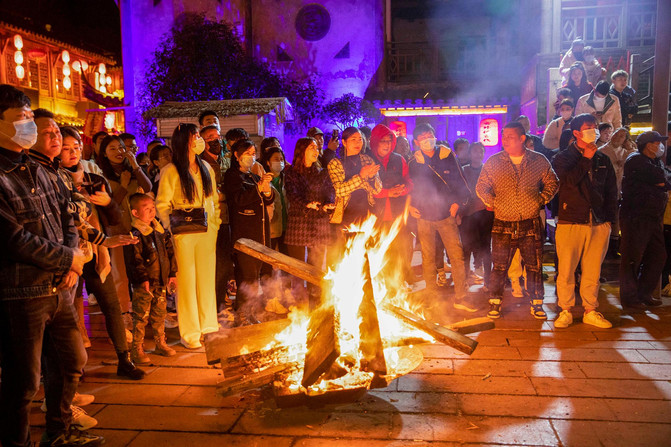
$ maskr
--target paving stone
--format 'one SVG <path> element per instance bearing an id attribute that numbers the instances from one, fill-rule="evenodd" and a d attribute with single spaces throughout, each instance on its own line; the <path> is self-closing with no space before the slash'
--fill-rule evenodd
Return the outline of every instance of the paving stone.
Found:
<path id="1" fill-rule="evenodd" d="M 259 390 L 253 390 L 233 396 L 222 397 L 216 393 L 216 386 L 189 386 L 186 391 L 175 398 L 174 405 L 187 406 L 201 406 L 221 408 L 249 408 L 259 405 L 262 400 Z"/>
<path id="2" fill-rule="evenodd" d="M 232 409 L 181 407 L 171 407 L 127 405 L 108 405 L 96 415 L 100 428 L 136 430 L 165 430 L 195 432 L 211 432 L 218 433 L 228 431 L 239 417 L 243 410 Z"/>
<path id="3" fill-rule="evenodd" d="M 578 365 L 588 378 L 625 379 L 671 380 L 671 369 L 668 365 L 664 364 L 636 363 L 600 363 L 596 362 L 592 363 L 584 362 L 580 362 Z"/>
<path id="4" fill-rule="evenodd" d="M 395 414 L 393 418 L 393 425 L 392 438 L 401 439 L 432 441 L 436 440 L 469 443 L 493 443 L 517 445 L 556 445 L 558 441 L 552 430 L 548 420 L 540 419 L 506 418 L 492 417 L 441 415 L 429 414 L 420 415 L 411 414 Z"/>
<path id="5" fill-rule="evenodd" d="M 545 339 L 539 339 L 509 340 L 510 346 L 521 347 L 553 347 L 562 350 L 567 348 L 594 349 L 627 349 L 631 350 L 640 349 L 651 349 L 652 347 L 650 343 L 646 341 L 633 341 L 629 340 L 625 341 L 601 340 L 589 341 L 563 340 L 543 338 Z"/>
<path id="6" fill-rule="evenodd" d="M 571 421 L 553 420 L 552 424 L 558 435 L 562 445 L 574 447 L 591 447 L 599 445 L 613 447 L 639 447 L 668 446 L 671 438 L 671 424 L 658 424 L 588 421 Z"/>
<path id="7" fill-rule="evenodd" d="M 399 391 L 412 391 L 423 392 L 446 391 L 457 393 L 474 393 L 478 394 L 483 393 L 488 394 L 495 393 L 536 395 L 535 390 L 528 377 L 502 377 L 492 376 L 484 380 L 479 376 L 437 375 L 427 375 L 409 374 L 398 379 L 399 383 L 398 388 Z"/>
<path id="8" fill-rule="evenodd" d="M 159 385 L 137 382 L 125 384 L 113 383 L 85 383 L 80 386 L 79 392 L 94 395 L 96 399 L 95 403 L 105 404 L 156 405 L 160 406 L 173 404 L 178 397 L 188 390 L 188 386 L 184 385 L 169 385 L 163 384 Z"/>
<path id="9" fill-rule="evenodd" d="M 193 368 L 142 366 L 142 368 L 147 374 L 141 382 L 145 384 L 164 384 L 179 385 L 187 383 L 191 385 L 215 385 L 218 381 L 222 380 L 223 375 L 220 369 L 210 368 Z M 86 368 L 86 382 L 117 382 L 126 383 L 129 381 L 116 375 L 116 366 L 95 366 Z"/>
<path id="10" fill-rule="evenodd" d="M 617 420 L 629 422 L 644 422 L 671 423 L 671 402 L 668 400 L 653 400 L 631 399 L 606 399 L 605 402 L 614 414 Z"/>
<path id="11" fill-rule="evenodd" d="M 30 408 L 29 420 L 31 427 L 45 427 L 45 413 L 41 411 L 40 407 L 43 402 L 39 401 L 32 404 Z M 87 412 L 88 416 L 94 416 L 106 406 L 102 404 L 95 403 L 82 408 Z"/>
<path id="12" fill-rule="evenodd" d="M 430 393 L 412 392 L 378 391 L 371 391 L 357 402 L 351 404 L 341 405 L 331 409 L 334 411 L 342 411 L 349 412 L 353 411 L 376 412 L 393 412 L 424 413 L 428 412 L 433 413 L 441 413 L 456 414 L 459 408 L 458 399 L 456 394 L 447 392 L 434 392 Z"/>
<path id="13" fill-rule="evenodd" d="M 453 359 L 445 359 L 427 358 L 422 362 L 418 368 L 412 371 L 416 373 L 439 374 L 449 374 L 453 373 Z"/>
<path id="14" fill-rule="evenodd" d="M 644 399 L 664 399 L 671 400 L 671 384 L 667 381 L 632 380 L 602 379 L 561 379 L 536 377 L 530 379 L 537 391 L 538 395 L 576 397 L 602 397 Z"/>
<path id="15" fill-rule="evenodd" d="M 261 413 L 246 411 L 233 428 L 232 433 L 249 433 L 266 435 L 270 434 L 288 436 L 346 437 L 362 438 L 360 437 L 385 438 L 389 437 L 391 422 L 391 413 L 353 413 L 317 411 L 300 408 L 298 409 L 285 409 Z"/>
<path id="16" fill-rule="evenodd" d="M 291 447 L 294 438 L 285 437 L 221 434 L 191 433 L 144 431 L 131 442 L 127 447 L 166 447 L 181 446 L 216 447 L 226 446 L 234 447 L 238 446 L 243 447 L 264 447 L 268 446 L 279 447 Z"/>
<path id="17" fill-rule="evenodd" d="M 457 396 L 459 403 L 459 409 L 465 414 L 485 416 L 505 416 L 535 418 L 574 419 L 614 420 L 616 416 L 614 412 L 604 404 L 604 400 L 595 398 L 571 398 L 540 396 L 461 394 Z"/>
<path id="18" fill-rule="evenodd" d="M 429 446 L 434 447 L 463 447 L 464 443 L 448 442 L 438 442 L 432 441 L 428 442 L 424 442 L 420 440 L 404 440 L 392 441 L 388 440 L 358 439 L 346 439 L 347 447 L 404 447 L 408 446 L 419 447 Z M 343 439 L 322 439 L 306 438 L 297 440 L 294 446 L 297 447 L 343 447 Z"/>
<path id="19" fill-rule="evenodd" d="M 549 347 L 541 347 L 537 348 L 533 347 L 521 347 L 517 348 L 522 359 L 527 360 L 543 360 L 566 361 L 581 361 L 585 362 L 589 361 L 602 362 L 649 362 L 644 356 L 636 350 L 618 349 L 593 349 L 571 348 L 557 349 Z M 647 351 L 650 352 L 658 352 L 656 351 Z"/>
<path id="20" fill-rule="evenodd" d="M 488 374 L 499 376 L 555 377 L 561 378 L 566 377 L 574 378 L 587 377 L 575 362 L 565 362 L 545 361 L 541 362 L 524 360 L 510 360 L 503 362 L 496 360 L 482 360 L 476 359 L 468 360 L 454 359 L 454 375 L 471 375 L 484 376 Z"/>
<path id="21" fill-rule="evenodd" d="M 671 364 L 671 351 L 653 350 L 638 350 L 639 354 L 640 354 L 648 361 L 652 363 L 658 363 Z"/>

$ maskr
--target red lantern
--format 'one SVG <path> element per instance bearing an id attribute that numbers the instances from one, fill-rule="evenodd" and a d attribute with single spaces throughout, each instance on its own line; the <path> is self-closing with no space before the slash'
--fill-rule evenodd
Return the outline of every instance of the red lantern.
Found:
<path id="1" fill-rule="evenodd" d="M 488 147 L 495 146 L 499 143 L 498 126 L 498 121 L 493 118 L 489 118 L 481 120 L 479 128 L 479 140 L 484 146 Z"/>

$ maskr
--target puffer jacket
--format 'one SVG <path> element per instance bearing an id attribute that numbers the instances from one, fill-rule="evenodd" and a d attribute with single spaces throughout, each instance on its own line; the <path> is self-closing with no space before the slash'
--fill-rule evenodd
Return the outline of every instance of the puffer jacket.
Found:
<path id="1" fill-rule="evenodd" d="M 131 234 L 140 240 L 137 244 L 125 246 L 124 250 L 127 270 L 132 286 L 138 286 L 147 280 L 151 287 L 168 285 L 168 279 L 177 275 L 177 265 L 173 247 L 171 234 L 163 228 L 157 219 L 149 225 L 133 217 Z"/>
<path id="2" fill-rule="evenodd" d="M 621 218 L 642 218 L 662 221 L 668 198 L 668 192 L 671 188 L 671 171 L 665 168 L 660 159 L 652 159 L 638 152 L 634 152 L 625 160 L 622 187 Z"/>

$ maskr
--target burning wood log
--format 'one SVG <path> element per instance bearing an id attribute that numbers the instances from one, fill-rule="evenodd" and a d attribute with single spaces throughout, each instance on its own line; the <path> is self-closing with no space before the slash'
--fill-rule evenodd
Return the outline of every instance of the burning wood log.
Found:
<path id="1" fill-rule="evenodd" d="M 311 265 L 288 256 L 271 249 L 262 244 L 249 239 L 241 238 L 236 241 L 234 245 L 234 249 L 260 260 L 292 275 L 318 286 L 321 286 L 324 275 L 323 271 Z"/>
<path id="2" fill-rule="evenodd" d="M 477 345 L 476 341 L 450 329 L 446 328 L 435 323 L 431 323 L 403 309 L 390 305 L 388 305 L 384 308 L 414 327 L 432 336 L 438 341 L 454 348 L 469 355 L 473 353 Z"/>
<path id="3" fill-rule="evenodd" d="M 290 319 L 279 319 L 258 324 L 238 327 L 229 329 L 221 329 L 217 332 L 209 333 L 204 335 L 204 342 L 208 364 L 215 364 L 220 362 L 224 359 L 251 353 L 258 351 L 269 345 L 274 340 L 276 335 L 286 328 L 290 323 Z"/>
<path id="4" fill-rule="evenodd" d="M 239 375 L 231 377 L 219 382 L 217 385 L 217 393 L 224 397 L 260 387 L 266 385 L 273 383 L 277 375 L 291 368 L 291 365 L 277 365 L 248 375 Z"/>
<path id="5" fill-rule="evenodd" d="M 387 369 L 384 354 L 382 338 L 381 339 L 377 309 L 375 302 L 369 260 L 366 253 L 363 271 L 365 279 L 363 290 L 363 298 L 359 310 L 359 314 L 361 321 L 359 328 L 361 338 L 360 347 L 363 357 L 362 366 L 364 370 L 376 373 L 380 375 L 387 375 Z"/>
<path id="6" fill-rule="evenodd" d="M 313 311 L 308 328 L 307 349 L 305 360 L 303 378 L 301 383 L 304 387 L 308 387 L 316 382 L 322 374 L 330 370 L 331 366 L 340 355 L 340 349 L 339 342 L 336 331 L 335 314 L 335 309 L 332 307 L 328 308 L 323 308 Z"/>
<path id="7" fill-rule="evenodd" d="M 479 318 L 469 319 L 454 323 L 447 326 L 447 328 L 460 333 L 461 334 L 468 334 L 492 329 L 496 326 L 493 320 L 487 317 L 481 317 Z"/>

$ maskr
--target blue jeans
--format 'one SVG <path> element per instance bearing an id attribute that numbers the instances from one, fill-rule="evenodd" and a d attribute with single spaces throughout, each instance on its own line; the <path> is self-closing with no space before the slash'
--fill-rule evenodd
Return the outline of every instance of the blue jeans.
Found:
<path id="1" fill-rule="evenodd" d="M 454 282 L 456 300 L 464 299 L 467 293 L 465 264 L 463 250 L 458 227 L 454 217 L 450 217 L 439 221 L 430 221 L 422 219 L 418 219 L 418 237 L 421 243 L 422 261 L 422 266 L 423 274 L 427 289 L 435 289 L 436 285 L 435 278 L 436 274 L 435 255 L 436 246 L 435 243 L 435 232 L 439 234 L 451 263 L 452 275 Z"/>
<path id="2" fill-rule="evenodd" d="M 0 381 L 0 440 L 5 447 L 30 445 L 29 408 L 32 400 L 39 388 L 41 364 L 41 354 L 45 357 L 47 365 L 45 369 L 45 396 L 47 401 L 46 430 L 48 434 L 53 435 L 68 429 L 72 417 L 70 406 L 79 382 L 87 357 L 78 328 L 74 307 L 58 295 L 45 297 L 0 301 L 0 365 L 2 369 Z"/>

